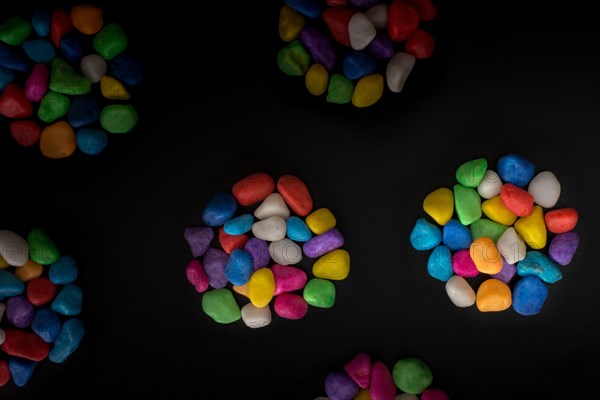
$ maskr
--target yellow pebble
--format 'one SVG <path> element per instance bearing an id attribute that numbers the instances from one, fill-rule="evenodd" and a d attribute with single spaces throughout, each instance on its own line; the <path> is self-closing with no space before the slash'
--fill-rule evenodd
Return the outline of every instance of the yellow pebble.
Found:
<path id="1" fill-rule="evenodd" d="M 126 100 L 130 99 L 131 95 L 120 82 L 116 79 L 110 76 L 104 75 L 101 79 L 100 83 L 102 95 L 106 98 L 112 100 Z"/>
<path id="2" fill-rule="evenodd" d="M 476 266 L 478 271 L 488 274 L 495 274 L 501 271 L 503 262 L 499 251 L 496 245 L 490 237 L 482 237 L 473 241 L 470 246 L 470 256 Z"/>
<path id="3" fill-rule="evenodd" d="M 382 97 L 384 86 L 384 80 L 382 75 L 378 74 L 373 74 L 362 77 L 357 83 L 352 96 L 352 104 L 356 107 L 361 108 L 370 106 L 374 104 Z"/>
<path id="4" fill-rule="evenodd" d="M 500 196 L 499 195 L 494 197 L 483 202 L 481 206 L 483 213 L 491 220 L 499 223 L 505 225 L 510 226 L 517 220 L 517 216 L 508 209 L 504 204 Z"/>
<path id="5" fill-rule="evenodd" d="M 319 208 L 311 213 L 306 217 L 305 222 L 311 231 L 317 235 L 319 235 L 335 227 L 336 225 L 336 220 L 334 216 L 329 209 L 325 208 Z"/>
<path id="6" fill-rule="evenodd" d="M 9 267 L 9 265 L 4 258 L 0 255 L 0 269 L 4 269 Z"/>
<path id="7" fill-rule="evenodd" d="M 440 188 L 428 194 L 423 203 L 423 208 L 425 212 L 435 220 L 438 224 L 443 226 L 452 218 L 454 210 L 454 198 L 452 190 L 445 188 Z"/>
<path id="8" fill-rule="evenodd" d="M 531 214 L 525 217 L 521 217 L 515 222 L 514 227 L 517 232 L 532 249 L 541 249 L 546 246 L 547 238 L 547 233 L 542 209 L 539 205 L 535 205 Z"/>
<path id="9" fill-rule="evenodd" d="M 65 121 L 60 121 L 45 127 L 42 131 L 39 144 L 42 154 L 48 158 L 55 159 L 66 158 L 73 154 L 76 148 L 76 139 L 74 131 L 70 124 Z"/>
<path id="10" fill-rule="evenodd" d="M 511 290 L 508 285 L 498 279 L 490 278 L 481 283 L 477 291 L 476 304 L 478 309 L 483 312 L 502 311 L 510 307 L 512 303 L 512 297 Z"/>
<path id="11" fill-rule="evenodd" d="M 370 392 L 368 388 L 364 389 L 361 389 L 354 398 L 353 400 L 371 400 Z"/>
<path id="12" fill-rule="evenodd" d="M 313 265 L 312 272 L 315 277 L 323 279 L 336 280 L 343 280 L 348 276 L 350 269 L 350 257 L 348 252 L 343 249 L 337 249 L 320 257 Z"/>
<path id="13" fill-rule="evenodd" d="M 285 4 L 281 9 L 279 17 L 279 34 L 282 40 L 286 42 L 290 42 L 297 38 L 300 32 L 303 28 L 305 24 L 304 16 L 295 10 Z"/>
<path id="14" fill-rule="evenodd" d="M 327 70 L 321 64 L 315 63 L 310 67 L 305 76 L 305 84 L 309 92 L 315 96 L 319 96 L 325 93 L 327 89 L 329 80 L 329 75 Z"/>
<path id="15" fill-rule="evenodd" d="M 273 297 L 275 290 L 275 283 L 274 276 L 270 268 L 260 268 L 252 274 L 248 283 L 248 296 L 251 302 L 255 307 L 260 308 L 267 306 Z"/>
<path id="16" fill-rule="evenodd" d="M 16 268 L 14 274 L 20 281 L 25 282 L 35 279 L 42 275 L 43 271 L 43 266 L 37 263 L 30 259 L 24 265 Z"/>
<path id="17" fill-rule="evenodd" d="M 245 284 L 241 286 L 235 285 L 232 286 L 232 287 L 235 292 L 242 295 L 246 297 L 249 297 L 248 292 L 248 283 Z"/>

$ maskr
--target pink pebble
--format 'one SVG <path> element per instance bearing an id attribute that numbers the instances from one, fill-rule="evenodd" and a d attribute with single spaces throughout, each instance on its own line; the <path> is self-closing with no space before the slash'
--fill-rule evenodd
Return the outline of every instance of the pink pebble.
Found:
<path id="1" fill-rule="evenodd" d="M 455 252 L 452 257 L 452 268 L 455 273 L 456 274 L 463 277 L 473 277 L 479 274 L 478 270 L 470 255 L 469 249 L 463 249 Z"/>
<path id="2" fill-rule="evenodd" d="M 280 317 L 292 320 L 297 320 L 303 318 L 308 311 L 308 305 L 302 296 L 291 293 L 282 293 L 275 298 L 274 307 L 275 313 Z"/>
<path id="3" fill-rule="evenodd" d="M 207 275 L 200 261 L 196 259 L 194 259 L 187 264 L 186 269 L 186 275 L 189 282 L 195 287 L 196 291 L 201 293 L 207 290 L 209 284 L 209 280 Z"/>
<path id="4" fill-rule="evenodd" d="M 449 397 L 443 390 L 435 388 L 429 388 L 422 392 L 421 396 L 421 400 L 449 400 Z"/>
<path id="5" fill-rule="evenodd" d="M 27 80 L 25 84 L 25 96 L 30 100 L 35 102 L 39 102 L 43 97 L 46 93 L 48 89 L 48 79 L 49 75 L 48 70 L 45 64 L 37 63 L 33 69 L 31 74 Z"/>
<path id="6" fill-rule="evenodd" d="M 347 374 L 360 388 L 364 389 L 370 387 L 371 373 L 371 360 L 369 355 L 365 353 L 359 353 L 349 362 L 344 365 L 344 369 Z"/>
<path id="7" fill-rule="evenodd" d="M 307 279 L 307 274 L 301 269 L 289 266 L 283 266 L 275 263 L 271 268 L 275 281 L 275 289 L 274 296 L 287 292 L 290 292 L 302 289 L 306 285 Z"/>
<path id="8" fill-rule="evenodd" d="M 371 369 L 370 394 L 371 400 L 393 400 L 396 394 L 396 387 L 391 373 L 386 365 L 379 361 L 377 361 L 372 364 Z"/>

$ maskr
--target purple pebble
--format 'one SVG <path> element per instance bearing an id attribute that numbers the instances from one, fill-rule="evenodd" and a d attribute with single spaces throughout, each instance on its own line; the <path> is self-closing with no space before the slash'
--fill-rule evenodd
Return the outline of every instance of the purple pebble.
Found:
<path id="1" fill-rule="evenodd" d="M 35 310 L 33 305 L 23 296 L 17 296 L 9 298 L 6 304 L 6 314 L 7 320 L 17 328 L 26 328 L 30 326 L 35 314 Z"/>
<path id="2" fill-rule="evenodd" d="M 395 53 L 394 46 L 393 42 L 386 31 L 378 31 L 375 37 L 369 44 L 366 49 L 374 58 L 379 59 L 391 59 Z"/>
<path id="3" fill-rule="evenodd" d="M 491 277 L 502 281 L 503 282 L 508 284 L 511 281 L 515 274 L 517 270 L 516 266 L 511 264 L 507 263 L 503 256 L 502 258 L 502 262 L 503 262 L 501 271 L 499 273 L 490 275 Z"/>
<path id="4" fill-rule="evenodd" d="M 307 26 L 300 32 L 300 39 L 303 45 L 306 47 L 314 61 L 323 65 L 326 69 L 331 70 L 333 69 L 335 63 L 336 55 L 335 50 L 331 41 L 328 36 L 319 31 L 315 28 L 311 26 Z"/>
<path id="5" fill-rule="evenodd" d="M 303 250 L 305 255 L 311 258 L 319 257 L 340 247 L 344 244 L 344 239 L 340 232 L 337 228 L 333 228 L 319 235 L 313 237 L 303 245 Z"/>
<path id="6" fill-rule="evenodd" d="M 580 241 L 579 236 L 576 232 L 572 231 L 555 235 L 550 244 L 549 249 L 549 254 L 550 258 L 559 264 L 564 266 L 570 263 L 576 251 Z"/>
<path id="7" fill-rule="evenodd" d="M 352 6 L 359 8 L 369 8 L 378 4 L 382 1 L 380 0 L 349 0 L 349 4 Z"/>
<path id="8" fill-rule="evenodd" d="M 214 232 L 212 228 L 208 227 L 189 227 L 185 229 L 184 236 L 185 239 L 189 244 L 192 251 L 193 257 L 198 257 L 202 256 L 206 252 L 214 238 Z"/>
<path id="9" fill-rule="evenodd" d="M 209 279 L 209 285 L 216 289 L 225 287 L 229 281 L 229 280 L 225 272 L 225 268 L 229 258 L 229 255 L 220 249 L 210 248 L 204 253 L 203 263 L 204 269 Z"/>
<path id="10" fill-rule="evenodd" d="M 325 383 L 325 391 L 330 400 L 352 400 L 358 393 L 360 389 L 359 387 L 346 373 L 338 371 L 333 371 L 327 377 Z"/>
<path id="11" fill-rule="evenodd" d="M 257 270 L 264 267 L 267 267 L 270 261 L 270 256 L 267 242 L 261 239 L 253 237 L 247 241 L 244 248 L 251 256 L 253 261 L 253 270 Z"/>

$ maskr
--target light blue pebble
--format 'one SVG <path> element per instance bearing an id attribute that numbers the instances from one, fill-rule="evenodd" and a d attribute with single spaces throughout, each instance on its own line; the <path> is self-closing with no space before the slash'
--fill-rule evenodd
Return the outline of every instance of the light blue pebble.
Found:
<path id="1" fill-rule="evenodd" d="M 448 247 L 452 251 L 456 251 L 464 249 L 469 249 L 472 241 L 472 237 L 470 229 L 463 225 L 456 219 L 452 219 L 444 226 L 442 231 L 443 239 L 443 244 Z"/>
<path id="2" fill-rule="evenodd" d="M 538 251 L 530 250 L 526 252 L 525 258 L 517 263 L 517 274 L 521 276 L 532 275 L 536 276 L 546 283 L 554 283 L 561 279 L 562 279 L 562 273 L 556 264 L 549 257 Z"/>
<path id="3" fill-rule="evenodd" d="M 36 362 L 21 358 L 11 357 L 8 362 L 9 369 L 14 382 L 17 386 L 22 387 L 28 383 L 31 378 L 36 367 L 38 363 Z"/>
<path id="4" fill-rule="evenodd" d="M 21 55 L 23 53 L 18 53 L 15 49 L 1 41 L 0 42 L 0 66 L 13 70 L 23 72 L 28 72 L 31 68 L 31 62 Z"/>
<path id="5" fill-rule="evenodd" d="M 285 0 L 285 4 L 304 15 L 314 19 L 318 18 L 322 14 L 322 9 L 319 0 Z"/>
<path id="6" fill-rule="evenodd" d="M 0 91 L 5 90 L 3 89 L 16 78 L 15 74 L 12 70 L 7 68 L 0 65 Z"/>
<path id="7" fill-rule="evenodd" d="M 56 49 L 52 43 L 45 39 L 34 39 L 32 40 L 28 40 L 22 43 L 22 47 L 27 56 L 32 60 L 38 63 L 48 63 L 55 57 L 56 53 Z"/>
<path id="8" fill-rule="evenodd" d="M 432 277 L 444 282 L 454 275 L 453 271 L 451 259 L 451 253 L 448 247 L 441 245 L 435 247 L 430 256 L 428 260 L 427 267 L 428 272 Z"/>
<path id="9" fill-rule="evenodd" d="M 352 51 L 345 56 L 342 67 L 343 69 L 343 73 L 348 79 L 354 80 L 370 74 L 376 70 L 377 63 L 376 59 L 365 53 L 357 51 Z"/>
<path id="10" fill-rule="evenodd" d="M 83 128 L 78 131 L 76 135 L 76 139 L 77 147 L 84 153 L 90 155 L 95 155 L 100 153 L 106 147 L 108 142 L 108 138 L 106 133 L 103 129 L 87 128 Z"/>
<path id="11" fill-rule="evenodd" d="M 422 217 L 417 220 L 413 229 L 410 234 L 410 241 L 413 247 L 417 250 L 428 250 L 432 249 L 441 243 L 442 239 L 442 233 L 440 229 L 423 217 Z"/>
<path id="12" fill-rule="evenodd" d="M 225 273 L 228 279 L 232 284 L 240 286 L 248 282 L 253 270 L 253 263 L 252 256 L 247 251 L 240 249 L 236 249 L 231 252 L 225 268 Z"/>
<path id="13" fill-rule="evenodd" d="M 62 285 L 72 283 L 77 279 L 78 273 L 78 269 L 76 261 L 72 256 L 68 255 L 61 255 L 59 259 L 49 267 L 49 278 L 51 282 L 58 285 Z"/>
<path id="14" fill-rule="evenodd" d="M 63 325 L 55 341 L 54 345 L 49 354 L 49 360 L 55 363 L 62 363 L 72 354 L 77 350 L 83 337 L 85 332 L 84 325 L 78 318 L 69 318 Z"/>
<path id="15" fill-rule="evenodd" d="M 203 213 L 203 220 L 206 225 L 215 227 L 222 225 L 233 217 L 237 209 L 237 204 L 235 198 L 230 193 L 220 192 L 215 194 L 208 203 Z"/>
<path id="16" fill-rule="evenodd" d="M 58 313 L 69 316 L 80 314 L 82 307 L 82 292 L 80 288 L 73 284 L 64 285 L 51 304 L 51 308 Z"/>
<path id="17" fill-rule="evenodd" d="M 48 36 L 50 32 L 51 20 L 51 14 L 48 9 L 39 8 L 33 11 L 32 18 L 32 25 L 33 29 L 39 36 L 44 37 Z"/>
<path id="18" fill-rule="evenodd" d="M 68 119 L 70 124 L 73 128 L 77 128 L 94 123 L 98 120 L 100 113 L 100 107 L 94 95 L 89 95 L 75 96 L 71 103 L 71 106 L 68 113 Z"/>
<path id="19" fill-rule="evenodd" d="M 529 183 L 535 174 L 535 165 L 530 161 L 521 156 L 514 154 L 509 154 L 500 158 L 497 163 L 497 172 L 501 179 L 506 183 L 511 183 L 518 187 L 523 187 Z"/>
<path id="20" fill-rule="evenodd" d="M 61 328 L 61 320 L 57 313 L 47 308 L 42 308 L 37 311 L 31 325 L 32 330 L 46 342 L 51 343 L 55 340 Z"/>
<path id="21" fill-rule="evenodd" d="M 10 272 L 4 269 L 0 270 L 0 297 L 10 297 L 19 295 L 23 293 L 25 289 L 24 283 L 17 278 Z"/>
<path id="22" fill-rule="evenodd" d="M 294 241 L 302 242 L 306 242 L 312 238 L 312 233 L 304 221 L 300 218 L 296 216 L 290 216 L 286 221 L 286 230 L 288 238 Z"/>
<path id="23" fill-rule="evenodd" d="M 533 275 L 527 275 L 522 278 L 514 285 L 512 297 L 512 308 L 518 313 L 527 316 L 533 315 L 540 312 L 548 295 L 548 289 L 545 283 L 537 277 Z"/>
<path id="24" fill-rule="evenodd" d="M 83 34 L 75 30 L 73 30 L 68 34 L 61 39 L 60 44 L 60 48 L 63 56 L 69 63 L 74 64 L 78 64 L 81 59 L 84 55 L 85 51 L 85 44 L 86 40 Z"/>
<path id="25" fill-rule="evenodd" d="M 244 214 L 231 219 L 224 224 L 224 230 L 226 234 L 233 235 L 240 235 L 250 231 L 254 222 L 254 215 L 247 213 L 249 214 Z"/>
<path id="26" fill-rule="evenodd" d="M 121 82 L 128 85 L 135 85 L 139 83 L 143 80 L 144 70 L 144 64 L 142 60 L 129 54 L 122 53 L 113 59 L 110 64 L 112 75 Z"/>

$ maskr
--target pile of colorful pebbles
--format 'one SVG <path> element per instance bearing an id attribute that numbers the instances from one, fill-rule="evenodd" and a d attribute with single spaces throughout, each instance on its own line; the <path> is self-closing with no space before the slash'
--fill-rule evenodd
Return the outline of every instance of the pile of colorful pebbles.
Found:
<path id="1" fill-rule="evenodd" d="M 258 328 L 270 325 L 272 317 L 270 303 L 277 315 L 285 319 L 296 320 L 305 316 L 309 307 L 329 308 L 334 305 L 336 294 L 335 281 L 343 280 L 348 276 L 350 268 L 349 252 L 341 248 L 344 244 L 344 238 L 336 226 L 336 218 L 328 208 L 313 209 L 313 199 L 305 183 L 295 175 L 281 175 L 276 183 L 271 176 L 263 172 L 257 172 L 240 180 L 233 185 L 231 192 L 218 192 L 207 204 L 203 213 L 203 221 L 207 226 L 188 227 L 183 234 L 190 247 L 194 258 L 186 267 L 187 280 L 202 294 L 202 310 L 217 323 L 226 324 L 242 319 L 248 327 Z M 303 256 L 312 263 L 312 277 L 309 281 L 307 272 L 302 268 Z M 246 303 L 241 310 L 235 297 Z"/>
<path id="2" fill-rule="evenodd" d="M 351 104 L 359 108 L 369 107 L 379 101 L 384 92 L 385 81 L 390 92 L 400 93 L 417 60 L 430 57 L 434 50 L 434 39 L 426 25 L 436 17 L 438 11 L 431 0 L 286 0 L 279 14 L 279 37 L 288 44 L 279 51 L 277 61 L 279 68 L 288 76 L 304 76 L 306 88 L 314 96 L 324 96 L 328 103 Z"/>
<path id="3" fill-rule="evenodd" d="M 344 365 L 343 369 L 331 372 L 326 378 L 325 385 L 325 390 L 327 397 L 318 397 L 314 400 L 449 400 L 448 395 L 442 390 L 431 386 L 433 382 L 433 375 L 431 370 L 421 359 L 414 357 L 402 358 L 395 363 L 391 371 L 384 362 L 378 361 L 372 362 L 371 357 L 365 353 L 359 353 L 354 358 Z"/>
<path id="4" fill-rule="evenodd" d="M 78 266 L 73 256 L 61 254 L 50 238 L 41 230 L 36 228 L 29 231 L 26 240 L 12 231 L 0 229 L 0 387 L 6 385 L 11 378 L 15 385 L 24 386 L 31 378 L 38 364 L 47 358 L 54 363 L 63 363 L 76 351 L 84 334 L 84 325 L 77 316 L 82 312 L 82 290 L 76 283 L 78 276 Z"/>
<path id="5" fill-rule="evenodd" d="M 109 141 L 106 132 L 117 134 L 130 132 L 138 122 L 138 113 L 130 102 L 132 86 L 139 84 L 143 76 L 143 64 L 140 59 L 125 52 L 128 47 L 128 38 L 121 25 L 114 23 L 105 24 L 102 9 L 93 5 L 76 5 L 69 12 L 64 9 L 57 9 L 52 12 L 45 9 L 37 9 L 29 19 L 14 15 L 0 24 L 0 115 L 10 119 L 10 131 L 17 144 L 24 146 L 32 146 L 38 143 L 42 154 L 47 158 L 56 159 L 70 157 L 77 148 L 84 154 L 95 155 L 103 151 Z"/>
<path id="6" fill-rule="evenodd" d="M 469 307 L 475 304 L 480 312 L 504 311 L 510 307 L 519 314 L 527 316 L 540 313 L 548 294 L 548 284 L 553 284 L 562 279 L 562 267 L 570 263 L 581 240 L 574 230 L 578 220 L 578 211 L 569 207 L 556 208 L 561 192 L 561 186 L 556 176 L 550 171 L 542 171 L 536 174 L 536 167 L 531 161 L 517 154 L 508 154 L 498 159 L 496 172 L 488 168 L 487 160 L 483 158 L 468 161 L 458 168 L 455 175 L 457 182 L 452 189 L 440 188 L 430 193 L 423 202 L 423 209 L 435 223 L 424 217 L 418 219 L 410 235 L 411 244 L 417 250 L 432 250 L 427 265 L 428 274 L 444 283 L 450 300 L 458 307 Z M 480 280 L 476 292 L 466 279 Z M 543 252 L 549 240 L 548 252 Z"/>

